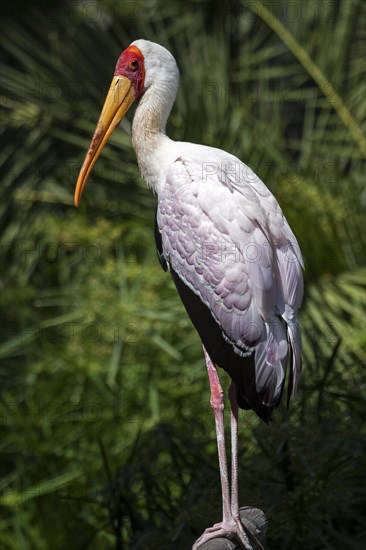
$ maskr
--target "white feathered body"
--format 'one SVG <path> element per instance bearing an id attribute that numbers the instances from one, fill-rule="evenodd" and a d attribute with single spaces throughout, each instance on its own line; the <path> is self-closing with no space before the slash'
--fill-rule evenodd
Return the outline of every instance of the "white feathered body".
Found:
<path id="1" fill-rule="evenodd" d="M 253 408 L 263 419 L 269 419 L 273 407 L 277 405 L 282 394 L 287 362 L 291 363 L 291 383 L 293 394 L 296 389 L 301 366 L 301 340 L 297 314 L 303 296 L 302 257 L 296 238 L 290 228 L 276 199 L 260 179 L 251 169 L 234 156 L 221 150 L 201 145 L 172 141 L 165 134 L 165 124 L 175 98 L 178 84 L 176 64 L 169 52 L 162 47 L 155 52 L 163 74 L 151 84 L 141 98 L 133 121 L 132 136 L 140 170 L 147 183 L 157 193 L 157 243 L 161 260 L 170 271 L 186 308 L 212 360 L 229 372 L 238 386 L 239 404 L 245 408 Z M 135 41 L 139 48 L 148 50 L 151 43 L 144 41 Z"/>

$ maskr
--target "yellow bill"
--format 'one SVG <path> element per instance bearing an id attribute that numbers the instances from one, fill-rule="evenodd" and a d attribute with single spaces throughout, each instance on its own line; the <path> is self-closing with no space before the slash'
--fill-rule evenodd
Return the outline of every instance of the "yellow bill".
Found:
<path id="1" fill-rule="evenodd" d="M 99 120 L 84 161 L 79 174 L 74 195 L 74 204 L 78 207 L 86 182 L 100 154 L 111 135 L 122 119 L 135 99 L 135 94 L 133 85 L 129 79 L 123 76 L 114 76 L 101 113 Z"/>

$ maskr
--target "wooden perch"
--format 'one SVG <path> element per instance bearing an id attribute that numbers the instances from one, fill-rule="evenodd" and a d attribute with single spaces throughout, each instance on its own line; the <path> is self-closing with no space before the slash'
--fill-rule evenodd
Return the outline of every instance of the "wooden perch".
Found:
<path id="1" fill-rule="evenodd" d="M 242 507 L 240 510 L 240 515 L 242 522 L 254 537 L 258 540 L 259 544 L 255 543 L 254 538 L 251 542 L 254 550 L 257 550 L 264 547 L 264 541 L 268 523 L 266 516 L 260 509 L 248 507 Z M 209 541 L 199 547 L 199 550 L 242 550 L 241 546 L 237 543 L 226 538 L 217 538 Z"/>

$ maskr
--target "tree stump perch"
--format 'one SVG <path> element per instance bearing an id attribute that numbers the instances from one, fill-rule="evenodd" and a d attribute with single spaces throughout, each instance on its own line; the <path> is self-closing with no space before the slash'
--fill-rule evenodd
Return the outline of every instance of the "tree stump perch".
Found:
<path id="1" fill-rule="evenodd" d="M 257 550 L 259 548 L 264 547 L 264 543 L 266 532 L 268 525 L 268 521 L 263 511 L 259 509 L 250 507 L 242 507 L 240 510 L 240 517 L 243 523 L 250 532 L 258 541 L 260 545 L 256 544 L 252 541 L 253 550 Z M 215 538 L 203 544 L 199 547 L 199 550 L 242 550 L 241 546 L 236 542 L 225 538 Z"/>

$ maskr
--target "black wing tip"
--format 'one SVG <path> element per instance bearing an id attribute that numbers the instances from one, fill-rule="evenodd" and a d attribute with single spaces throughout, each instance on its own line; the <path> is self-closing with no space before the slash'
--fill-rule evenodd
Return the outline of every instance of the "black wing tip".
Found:
<path id="1" fill-rule="evenodd" d="M 253 402 L 248 402 L 247 398 L 243 394 L 238 388 L 237 391 L 237 401 L 239 408 L 246 410 L 253 410 L 258 416 L 262 420 L 267 424 L 270 424 L 272 421 L 272 416 L 275 406 L 271 405 L 267 406 L 262 403 L 258 398 Z"/>

